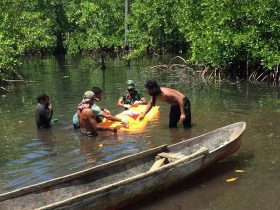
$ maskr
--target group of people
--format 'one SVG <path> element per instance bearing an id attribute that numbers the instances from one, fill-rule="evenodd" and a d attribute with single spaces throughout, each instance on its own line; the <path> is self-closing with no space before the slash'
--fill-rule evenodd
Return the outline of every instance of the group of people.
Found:
<path id="1" fill-rule="evenodd" d="M 150 80 L 146 82 L 145 87 L 151 98 L 149 102 L 147 102 L 144 96 L 135 89 L 135 84 L 133 80 L 127 80 L 127 89 L 126 93 L 122 94 L 118 101 L 117 105 L 125 109 L 129 109 L 133 104 L 148 104 L 144 112 L 140 114 L 139 119 L 140 121 L 144 119 L 146 115 L 156 103 L 158 99 L 171 105 L 169 117 L 169 127 L 173 128 L 177 127 L 178 122 L 182 121 L 185 128 L 191 128 L 191 107 L 189 99 L 182 93 L 174 89 L 166 87 L 160 87 L 155 80 Z M 79 129 L 82 133 L 89 136 L 93 136 L 97 135 L 97 131 L 109 131 L 116 132 L 120 127 L 112 128 L 106 128 L 99 125 L 103 118 L 110 119 L 108 120 L 121 122 L 122 126 L 129 127 L 129 123 L 111 114 L 109 110 L 99 107 L 95 102 L 102 101 L 102 89 L 98 87 L 93 87 L 92 90 L 89 90 L 84 93 L 82 101 L 78 104 L 76 112 L 73 117 L 73 125 L 75 129 Z M 35 114 L 36 123 L 38 128 L 47 128 L 51 127 L 51 120 L 53 113 L 52 105 L 49 102 L 49 97 L 46 93 L 42 93 L 37 98 L 38 103 Z"/>

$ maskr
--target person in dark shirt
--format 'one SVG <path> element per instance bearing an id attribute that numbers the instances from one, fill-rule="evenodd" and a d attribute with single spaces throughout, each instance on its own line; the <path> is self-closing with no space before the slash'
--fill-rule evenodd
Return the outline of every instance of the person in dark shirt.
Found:
<path id="1" fill-rule="evenodd" d="M 51 127 L 51 120 L 53 113 L 52 105 L 50 104 L 49 103 L 49 96 L 45 93 L 41 93 L 37 98 L 38 104 L 35 113 L 35 120 L 38 128 L 47 128 Z"/>
<path id="2" fill-rule="evenodd" d="M 118 102 L 118 106 L 120 107 L 124 107 L 125 109 L 129 109 L 132 105 L 137 104 L 147 104 L 146 100 L 143 95 L 138 92 L 135 88 L 135 84 L 133 80 L 128 80 L 127 83 L 127 92 L 122 94 L 119 99 Z"/>

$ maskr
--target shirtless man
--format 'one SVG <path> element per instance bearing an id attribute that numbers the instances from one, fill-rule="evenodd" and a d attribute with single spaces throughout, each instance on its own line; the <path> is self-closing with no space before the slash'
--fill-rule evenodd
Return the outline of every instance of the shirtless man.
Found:
<path id="1" fill-rule="evenodd" d="M 91 108 L 94 103 L 95 98 L 95 94 L 91 91 L 86 91 L 84 94 L 84 96 L 82 102 L 77 106 L 78 110 L 77 111 L 80 130 L 83 134 L 90 136 L 96 136 L 97 134 L 97 130 L 102 131 L 108 131 L 117 132 L 117 128 L 105 128 L 101 126 L 99 126 L 96 120 L 96 117 L 92 111 Z"/>
<path id="2" fill-rule="evenodd" d="M 146 114 L 150 111 L 153 106 L 155 106 L 156 100 L 158 99 L 171 105 L 170 109 L 169 122 L 169 128 L 173 128 L 177 127 L 177 124 L 179 120 L 183 122 L 184 128 L 190 128 L 191 126 L 191 108 L 189 99 L 183 94 L 180 92 L 176 90 L 170 88 L 164 87 L 160 87 L 155 80 L 149 80 L 145 85 L 146 88 L 150 96 L 152 96 L 152 97 L 149 102 L 145 111 L 140 115 L 139 120 L 143 120 Z"/>
<path id="3" fill-rule="evenodd" d="M 127 129 L 129 126 L 130 125 L 126 121 L 116 117 L 111 114 L 108 110 L 104 108 L 100 108 L 96 103 L 93 103 L 91 107 L 91 109 L 93 113 L 96 118 L 97 123 L 101 123 L 102 122 L 102 118 L 105 118 L 109 120 L 114 121 L 121 122 Z M 97 101 L 101 101 L 102 99 L 102 89 L 98 87 L 94 87 L 93 86 L 92 91 L 95 95 L 94 100 Z M 78 116 L 76 112 L 73 117 L 73 125 L 75 129 L 79 129 L 80 128 L 78 118 Z"/>

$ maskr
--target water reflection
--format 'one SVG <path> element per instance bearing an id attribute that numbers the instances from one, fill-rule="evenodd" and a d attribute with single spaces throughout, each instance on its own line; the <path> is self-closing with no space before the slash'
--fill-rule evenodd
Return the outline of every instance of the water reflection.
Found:
<path id="1" fill-rule="evenodd" d="M 73 65 L 64 65 L 68 69 L 60 69 L 56 60 L 52 58 L 26 60 L 23 67 L 28 73 L 28 79 L 41 81 L 37 83 L 10 88 L 6 98 L 0 98 L 0 150 L 1 154 L 0 175 L 0 191 L 4 192 L 24 186 L 82 170 L 88 167 L 99 164 L 164 144 L 172 144 L 213 130 L 238 121 L 247 121 L 247 126 L 240 151 L 234 155 L 237 164 L 228 169 L 226 164 L 220 164 L 214 168 L 213 178 L 209 178 L 209 171 L 200 175 L 206 178 L 206 184 L 182 185 L 181 191 L 172 191 L 166 196 L 159 196 L 157 204 L 149 203 L 141 209 L 167 209 L 165 207 L 187 209 L 278 209 L 280 188 L 279 181 L 280 160 L 279 156 L 280 142 L 279 126 L 280 122 L 279 95 L 279 88 L 263 85 L 242 84 L 232 85 L 222 83 L 215 85 L 203 84 L 198 87 L 190 87 L 185 83 L 176 84 L 176 77 L 157 72 L 154 78 L 167 83 L 175 83 L 174 87 L 190 97 L 192 105 L 193 125 L 191 129 L 168 129 L 169 106 L 159 102 L 160 110 L 160 119 L 149 123 L 147 128 L 141 133 L 131 135 L 121 134 L 103 133 L 93 139 L 86 139 L 72 129 L 72 116 L 83 92 L 94 86 L 98 86 L 106 90 L 104 100 L 100 102 L 101 106 L 105 107 L 113 113 L 118 113 L 122 111 L 115 105 L 128 77 L 137 82 L 139 91 L 146 94 L 145 88 L 139 83 L 152 77 L 144 68 L 148 65 L 156 64 L 159 60 L 145 60 L 132 62 L 129 69 L 124 67 L 123 63 L 116 60 L 108 60 L 106 72 L 90 65 L 91 61 L 87 58 L 79 57 L 64 61 Z M 36 104 L 34 93 L 42 92 L 43 88 L 51 95 L 55 110 L 54 114 L 60 122 L 49 130 L 37 131 L 34 125 L 34 108 Z M 225 184 L 224 179 L 233 175 L 232 171 L 235 166 L 244 169 L 244 176 L 240 177 L 236 183 Z M 70 76 L 62 80 L 65 75 Z"/>
<path id="2" fill-rule="evenodd" d="M 130 205 L 120 210 L 145 210 L 152 209 L 156 210 L 169 209 L 191 209 L 193 210 L 210 209 L 209 206 L 208 200 L 215 200 L 220 197 L 224 194 L 233 190 L 236 188 L 236 185 L 230 185 L 225 181 L 230 175 L 228 174 L 234 175 L 234 170 L 239 167 L 240 164 L 239 161 L 232 160 L 228 161 L 224 161 L 215 165 L 207 170 L 195 175 L 189 179 L 185 180 L 185 181 L 174 186 L 168 190 L 155 194 L 136 204 Z"/>
<path id="3" fill-rule="evenodd" d="M 55 139 L 56 139 L 51 129 L 37 129 L 37 136 L 38 140 L 42 142 L 44 144 L 50 147 L 50 148 L 54 147 Z"/>
<path id="4" fill-rule="evenodd" d="M 81 153 L 84 157 L 85 162 L 88 164 L 92 164 L 96 163 L 98 157 L 100 153 L 99 154 L 99 144 L 100 146 L 102 145 L 97 143 L 97 140 L 92 137 L 88 137 L 84 135 L 81 137 L 80 144 L 80 151 Z"/>
<path id="5" fill-rule="evenodd" d="M 192 128 L 187 129 L 179 128 L 178 129 L 172 128 L 173 129 L 169 129 L 170 138 L 171 144 L 174 144 L 180 142 L 180 141 L 190 139 L 192 136 Z"/>

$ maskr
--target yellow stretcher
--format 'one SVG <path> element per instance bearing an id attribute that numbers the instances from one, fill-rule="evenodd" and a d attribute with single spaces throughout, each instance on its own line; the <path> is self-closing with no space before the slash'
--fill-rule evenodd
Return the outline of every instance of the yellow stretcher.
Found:
<path id="1" fill-rule="evenodd" d="M 129 109 L 122 112 L 115 116 L 117 117 L 128 122 L 129 123 L 129 127 L 127 128 L 122 125 L 121 122 L 111 121 L 107 119 L 104 119 L 100 124 L 101 126 L 106 127 L 112 127 L 112 128 L 116 127 L 121 126 L 118 132 L 124 132 L 133 133 L 142 132 L 145 128 L 147 125 L 148 121 L 150 121 L 159 117 L 159 106 L 154 106 L 145 117 L 142 121 L 139 121 L 139 115 L 145 111 L 147 105 L 133 105 L 133 106 L 129 108 Z"/>

